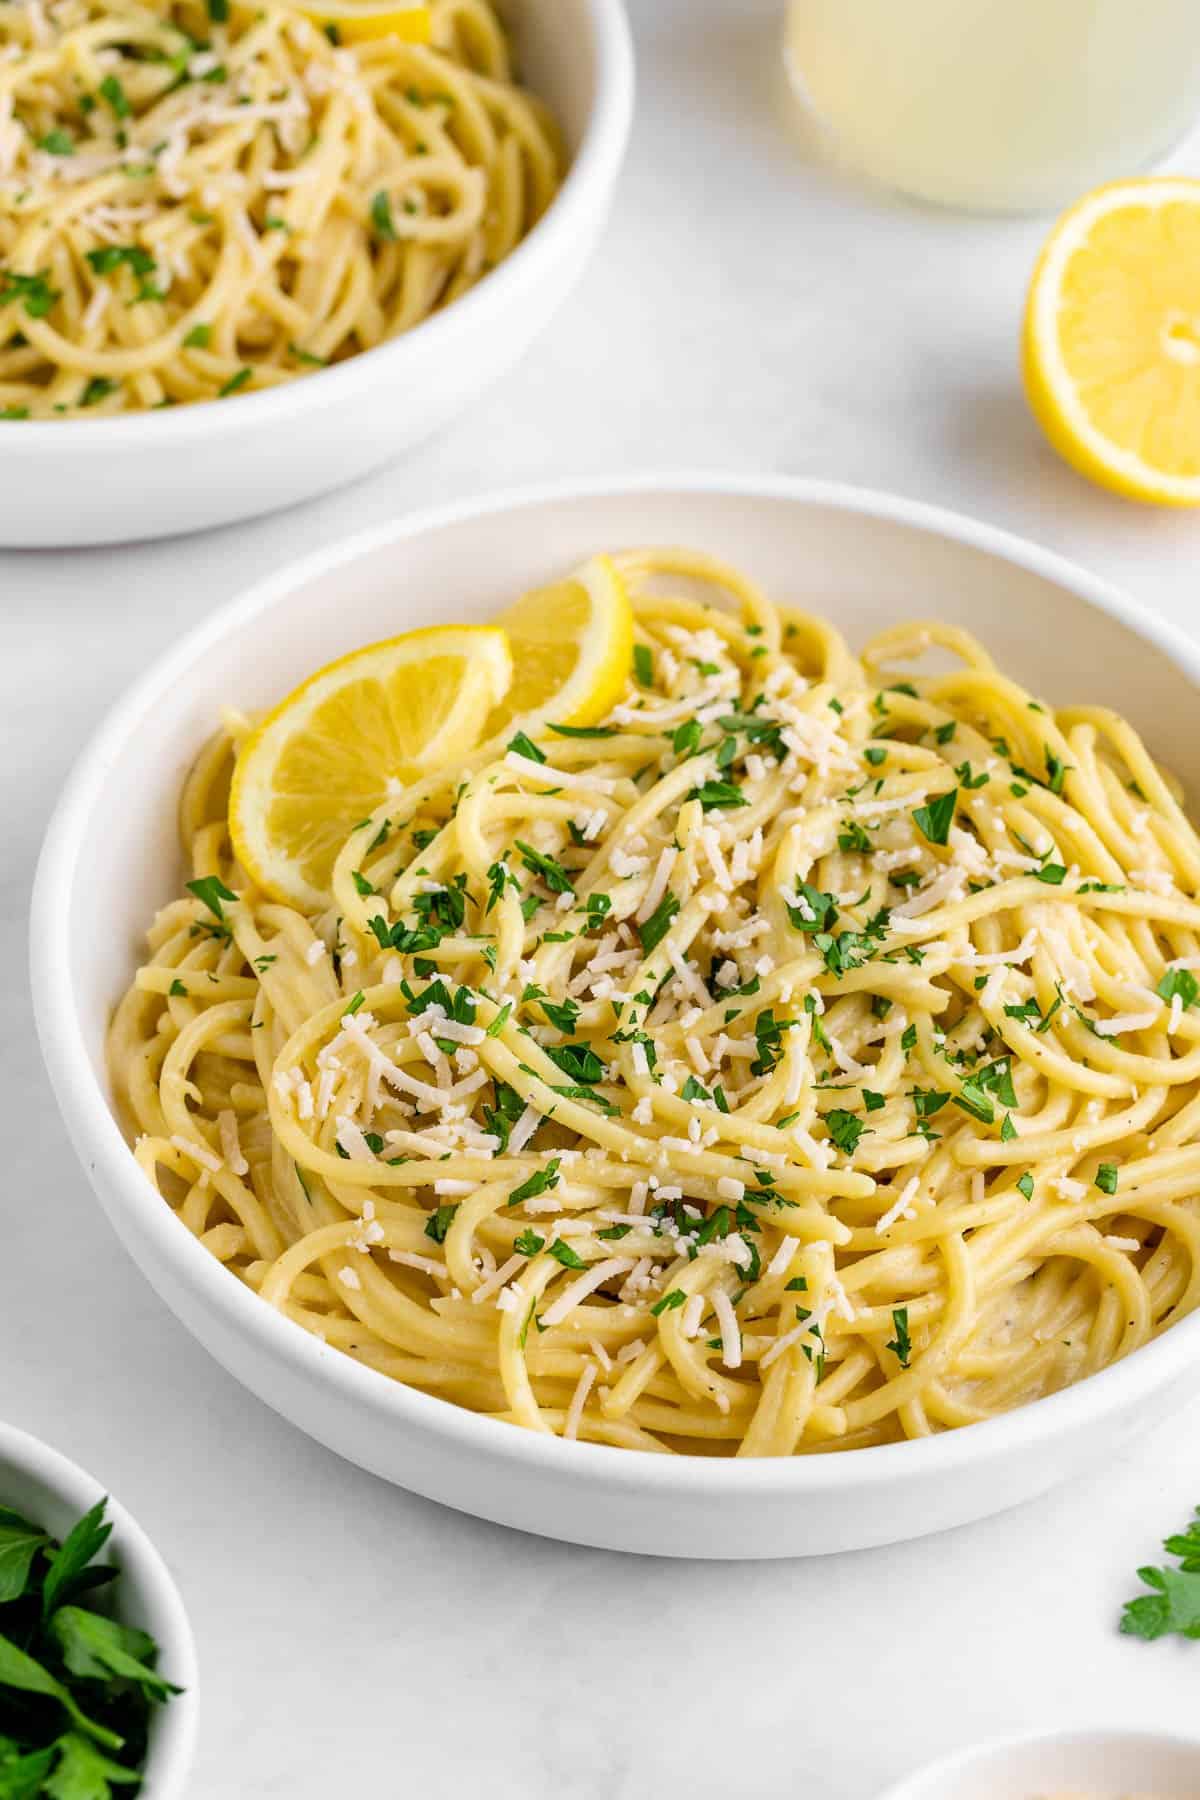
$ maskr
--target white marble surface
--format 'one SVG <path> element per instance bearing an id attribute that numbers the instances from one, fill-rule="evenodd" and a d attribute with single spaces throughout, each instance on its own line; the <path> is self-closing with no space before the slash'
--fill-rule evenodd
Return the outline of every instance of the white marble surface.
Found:
<path id="1" fill-rule="evenodd" d="M 887 1780 L 951 1743 L 1002 1730 L 1091 1721 L 1185 1725 L 1196 1716 L 1200 1645 L 1138 1646 L 1113 1629 L 1134 1571 L 1200 1499 L 1200 1408 L 1136 1447 L 1115 1444 L 1106 1470 L 1016 1514 L 920 1544 L 818 1563 L 697 1566 L 640 1562 L 535 1541 L 441 1511 L 343 1465 L 244 1395 L 176 1325 L 115 1244 L 65 1143 L 34 1044 L 25 976 L 25 907 L 42 826 L 68 765 L 101 712 L 147 659 L 235 589 L 312 545 L 434 499 L 547 476 L 689 465 L 835 476 L 962 508 L 1054 545 L 1186 624 L 1195 617 L 1196 518 L 1134 510 L 1083 485 L 1042 446 L 1020 400 L 1014 352 L 1021 296 L 1044 221 L 967 219 L 897 202 L 818 161 L 788 117 L 777 72 L 775 0 L 634 0 L 641 83 L 639 120 L 610 238 L 580 293 L 526 365 L 420 459 L 302 511 L 180 543 L 63 554 L 0 554 L 0 712 L 6 853 L 0 863 L 0 1106 L 8 1172 L 0 1240 L 0 1411 L 95 1468 L 143 1520 L 179 1575 L 198 1630 L 205 1685 L 197 1800 L 487 1792 L 498 1800 L 636 1800 L 823 1793 L 830 1800 L 867 1800 Z"/>

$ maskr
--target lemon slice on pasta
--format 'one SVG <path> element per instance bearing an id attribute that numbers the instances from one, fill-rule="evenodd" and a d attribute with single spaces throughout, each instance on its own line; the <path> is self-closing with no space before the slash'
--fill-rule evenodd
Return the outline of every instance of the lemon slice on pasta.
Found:
<path id="1" fill-rule="evenodd" d="M 229 822 L 235 856 L 256 885 L 271 896 L 317 911 L 327 903 L 329 877 L 336 855 L 355 826 L 385 799 L 390 785 L 466 756 L 479 740 L 481 724 L 503 699 L 513 676 L 506 634 L 494 626 L 450 626 L 421 629 L 359 650 L 324 667 L 295 690 L 260 723 L 239 753 L 231 788 Z"/>
<path id="2" fill-rule="evenodd" d="M 611 558 L 600 554 L 590 559 L 565 580 L 527 593 L 498 617 L 510 643 L 514 671 L 512 685 L 486 726 L 488 738 L 515 724 L 526 725 L 547 719 L 562 725 L 587 726 L 602 718 L 619 699 L 629 679 L 633 647 L 633 611 L 626 588 Z"/>
<path id="3" fill-rule="evenodd" d="M 333 4 L 299 7 L 305 16 L 330 34 L 336 42 L 352 43 L 392 36 L 408 42 L 425 43 L 430 42 L 432 25 L 430 7 L 423 0 L 407 5 L 391 0 L 381 0 L 375 5 L 369 0 L 334 0 Z"/>

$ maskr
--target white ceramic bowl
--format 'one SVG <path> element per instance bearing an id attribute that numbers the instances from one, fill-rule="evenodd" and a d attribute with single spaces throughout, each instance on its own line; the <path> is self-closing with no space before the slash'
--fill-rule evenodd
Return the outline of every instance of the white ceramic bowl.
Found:
<path id="1" fill-rule="evenodd" d="M 879 1800 L 1053 1800 L 1057 1796 L 1070 1796 L 1070 1800 L 1197 1800 L 1200 1790 L 1200 1739 L 1151 1732 L 1098 1729 L 1065 1731 L 991 1741 L 953 1753 L 888 1789 Z"/>
<path id="2" fill-rule="evenodd" d="M 112 1591 L 117 1617 L 150 1633 L 159 1645 L 158 1671 L 184 1691 L 153 1712 L 141 1794 L 142 1800 L 182 1800 L 194 1750 L 198 1709 L 196 1652 L 191 1630 L 179 1592 L 159 1553 L 131 1515 L 110 1495 L 105 1517 L 114 1529 L 100 1560 L 115 1562 L 122 1572 Z M 81 1516 L 109 1492 L 101 1482 L 55 1450 L 16 1427 L 0 1424 L 0 1506 L 9 1506 L 61 1539 Z"/>
<path id="3" fill-rule="evenodd" d="M 277 388 L 228 400 L 108 419 L 19 422 L 0 429 L 0 547 L 59 547 L 161 537 L 254 516 L 345 484 L 415 445 L 470 407 L 479 393 L 516 363 L 568 295 L 595 247 L 606 221 L 633 114 L 633 51 L 622 0 L 497 0 L 513 26 L 527 81 L 554 109 L 566 136 L 572 163 L 559 196 L 528 238 L 473 290 L 408 333 L 338 365 Z"/>
<path id="4" fill-rule="evenodd" d="M 32 980 L 42 1046 L 69 1132 L 108 1216 L 158 1292 L 222 1363 L 265 1400 L 324 1443 L 391 1480 L 469 1511 L 558 1538 L 671 1556 L 760 1557 L 835 1551 L 919 1535 L 1006 1507 L 1052 1485 L 1163 1413 L 1200 1366 L 1200 1312 L 1127 1360 L 1079 1386 L 996 1420 L 929 1440 L 839 1454 L 757 1462 L 641 1455 L 525 1433 L 399 1386 L 326 1347 L 262 1303 L 202 1249 L 139 1172 L 110 1111 L 102 1048 L 110 1007 L 128 982 L 151 911 L 179 890 L 176 806 L 181 780 L 224 702 L 262 708 L 317 666 L 354 646 L 435 619 L 489 616 L 518 592 L 600 548 L 656 541 L 693 543 L 738 561 L 776 594 L 832 616 L 854 641 L 897 617 L 931 613 L 977 630 L 1017 677 L 1057 700 L 1086 697 L 1119 706 L 1200 794 L 1200 734 L 1194 730 L 1200 650 L 1101 583 L 1046 552 L 972 522 L 905 502 L 819 484 L 704 478 L 543 491 L 415 517 L 327 549 L 261 584 L 200 626 L 150 670 L 112 713 L 76 767 L 49 828 L 32 908 Z"/>

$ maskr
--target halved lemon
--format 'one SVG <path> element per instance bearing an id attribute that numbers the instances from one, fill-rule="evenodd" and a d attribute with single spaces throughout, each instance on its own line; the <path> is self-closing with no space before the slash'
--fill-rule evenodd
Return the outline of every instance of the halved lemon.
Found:
<path id="1" fill-rule="evenodd" d="M 234 853 L 255 884 L 278 899 L 315 911 L 327 903 L 331 867 L 349 832 L 387 797 L 389 784 L 464 758 L 479 740 L 482 723 L 505 696 L 513 675 L 506 634 L 494 626 L 448 626 L 422 629 L 354 652 L 316 672 L 273 710 L 247 740 L 238 757 L 231 788 L 229 817 Z"/>
<path id="2" fill-rule="evenodd" d="M 595 723 L 618 701 L 630 677 L 633 646 L 633 612 L 626 589 L 610 557 L 597 554 L 562 582 L 529 592 L 501 614 L 497 622 L 505 630 L 511 648 L 514 671 L 512 685 L 487 725 L 488 738 L 512 726 L 529 726 L 545 720 L 578 727 Z"/>
<path id="3" fill-rule="evenodd" d="M 1061 219 L 1043 250 L 1029 290 L 1023 332 L 1024 378 L 1030 405 L 1054 448 L 1081 473 L 1129 498 L 1175 506 L 1200 505 L 1200 181 L 1172 176 L 1119 182 L 1094 191 Z"/>
<path id="4" fill-rule="evenodd" d="M 404 0 L 332 0 L 331 4 L 304 4 L 299 7 L 306 17 L 330 34 L 336 42 L 352 43 L 395 35 L 405 41 L 424 44 L 430 42 L 432 26 L 431 11 L 425 0 L 413 0 L 413 4 L 404 4 Z"/>

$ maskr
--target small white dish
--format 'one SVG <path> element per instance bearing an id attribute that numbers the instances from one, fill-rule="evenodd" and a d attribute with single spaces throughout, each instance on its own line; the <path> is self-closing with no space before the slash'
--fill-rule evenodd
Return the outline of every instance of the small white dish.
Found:
<path id="1" fill-rule="evenodd" d="M 518 361 L 569 294 L 596 246 L 607 218 L 632 119 L 634 82 L 632 42 L 622 0 L 498 0 L 515 36 L 528 85 L 551 106 L 562 126 L 571 161 L 562 189 L 541 221 L 519 247 L 471 291 L 406 333 L 360 355 L 275 388 L 216 402 L 102 419 L 15 422 L 0 426 L 0 548 L 54 548 L 157 538 L 248 518 L 342 486 L 417 445 L 470 407 L 485 388 Z"/>
<path id="2" fill-rule="evenodd" d="M 159 1645 L 158 1671 L 182 1691 L 152 1714 L 148 1752 L 139 1793 L 143 1800 L 182 1800 L 194 1754 L 198 1709 L 196 1647 L 180 1594 L 162 1559 L 147 1535 L 115 1497 L 109 1495 L 105 1517 L 114 1529 L 100 1560 L 116 1563 L 122 1574 L 112 1590 L 116 1617 L 149 1633 Z M 20 1513 L 61 1540 L 81 1516 L 109 1492 L 99 1480 L 38 1439 L 10 1425 L 0 1423 L 0 1504 Z"/>
<path id="3" fill-rule="evenodd" d="M 1017 680 L 1057 701 L 1083 698 L 1121 708 L 1194 795 L 1200 797 L 1199 646 L 1108 586 L 1050 553 L 976 522 L 898 499 L 823 483 L 710 476 L 606 481 L 468 502 L 400 521 L 325 549 L 264 581 L 209 618 L 151 667 L 112 712 L 77 764 L 46 835 L 31 912 L 32 986 L 41 1045 L 70 1136 L 109 1219 L 160 1295 L 223 1365 L 274 1408 L 339 1453 L 390 1480 L 460 1509 L 555 1538 L 660 1555 L 750 1558 L 826 1553 L 913 1538 L 1009 1507 L 1062 1481 L 1161 1417 L 1200 1383 L 1200 1311 L 1133 1355 L 1081 1384 L 988 1422 L 927 1439 L 835 1454 L 751 1460 L 641 1454 L 519 1430 L 402 1386 L 327 1346 L 260 1300 L 204 1250 L 141 1173 L 111 1111 L 104 1045 L 110 1009 L 131 978 L 152 912 L 179 891 L 177 808 L 180 784 L 225 702 L 256 710 L 274 702 L 315 668 L 356 646 L 443 618 L 488 619 L 517 594 L 599 550 L 643 543 L 687 543 L 737 562 L 772 594 L 833 618 L 854 644 L 898 619 L 931 614 L 976 632 Z"/>
<path id="4" fill-rule="evenodd" d="M 1200 1739 L 1148 1731 L 1097 1729 L 1075 1730 L 993 1740 L 956 1751 L 889 1788 L 878 1800 L 1197 1800 L 1200 1795 Z"/>

